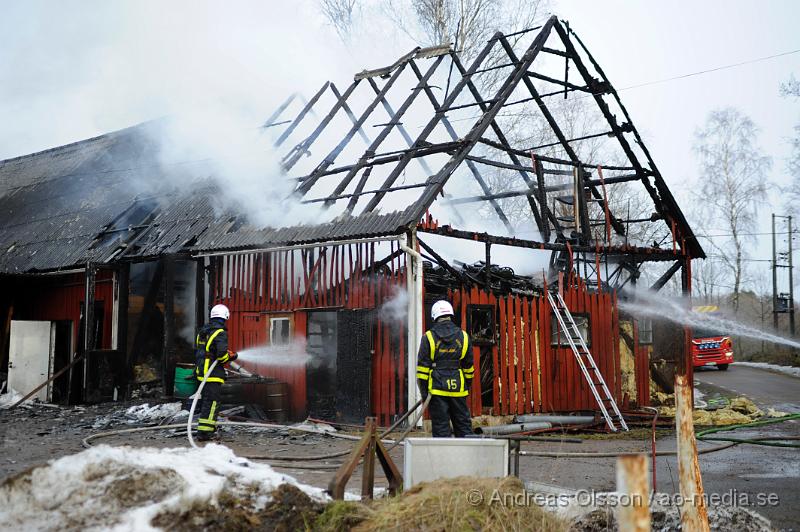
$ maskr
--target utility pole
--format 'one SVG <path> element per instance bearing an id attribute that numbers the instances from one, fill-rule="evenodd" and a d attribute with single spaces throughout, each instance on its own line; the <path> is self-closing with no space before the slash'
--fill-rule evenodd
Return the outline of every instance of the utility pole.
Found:
<path id="1" fill-rule="evenodd" d="M 791 338 L 794 338 L 795 334 L 795 313 L 793 291 L 793 261 L 792 252 L 793 248 L 792 243 L 793 238 L 792 225 L 792 218 L 791 214 L 788 218 L 788 258 L 789 280 L 789 307 L 790 329 Z"/>
<path id="2" fill-rule="evenodd" d="M 773 212 L 772 217 L 772 234 L 773 256 L 772 260 L 773 276 L 773 324 L 776 332 L 779 332 L 779 314 L 789 314 L 789 328 L 790 334 L 793 338 L 795 334 L 795 316 L 794 301 L 793 278 L 793 241 L 792 216 L 775 215 Z M 787 247 L 788 251 L 779 253 L 777 250 L 776 239 L 776 218 L 786 219 L 788 232 Z M 788 269 L 788 292 L 782 293 L 778 293 L 778 268 L 784 268 Z"/>
<path id="3" fill-rule="evenodd" d="M 777 280 L 777 265 L 776 242 L 775 214 L 772 212 L 772 268 L 773 290 L 773 303 L 772 307 L 773 313 L 773 324 L 776 334 L 778 331 L 778 303 Z"/>

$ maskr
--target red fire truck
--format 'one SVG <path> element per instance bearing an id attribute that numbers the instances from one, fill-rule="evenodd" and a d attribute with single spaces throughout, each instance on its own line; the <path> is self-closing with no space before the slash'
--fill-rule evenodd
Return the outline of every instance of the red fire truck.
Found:
<path id="1" fill-rule="evenodd" d="M 693 334 L 692 347 L 693 363 L 694 367 L 716 367 L 722 371 L 727 371 L 729 364 L 733 362 L 733 346 L 731 336 L 722 331 L 705 328 L 693 328 Z M 694 312 L 714 314 L 719 314 L 719 307 L 715 306 L 699 306 L 692 309 Z"/>

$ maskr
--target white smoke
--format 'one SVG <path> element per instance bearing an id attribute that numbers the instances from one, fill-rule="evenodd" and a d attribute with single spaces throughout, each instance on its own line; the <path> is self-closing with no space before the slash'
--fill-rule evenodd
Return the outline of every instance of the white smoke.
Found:
<path id="1" fill-rule="evenodd" d="M 714 330 L 727 335 L 735 335 L 754 339 L 767 341 L 777 344 L 800 348 L 800 342 L 785 338 L 715 314 L 693 311 L 685 299 L 667 297 L 662 294 L 644 290 L 628 293 L 636 298 L 630 301 L 620 300 L 619 304 L 620 308 L 635 316 L 647 316 L 657 320 L 666 320 L 677 324 L 699 329 Z"/>
<path id="2" fill-rule="evenodd" d="M 403 286 L 392 286 L 392 296 L 381 305 L 378 311 L 378 316 L 380 320 L 387 322 L 405 322 L 408 314 L 408 293 Z"/>

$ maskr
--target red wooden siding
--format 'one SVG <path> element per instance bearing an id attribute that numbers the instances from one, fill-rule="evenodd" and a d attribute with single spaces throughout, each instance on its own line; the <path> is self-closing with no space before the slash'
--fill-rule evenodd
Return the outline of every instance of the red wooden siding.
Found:
<path id="1" fill-rule="evenodd" d="M 266 345 L 269 340 L 269 317 L 285 315 L 292 317 L 293 336 L 302 343 L 306 337 L 307 312 L 344 309 L 376 309 L 405 288 L 405 255 L 393 241 L 386 258 L 376 255 L 377 247 L 375 243 L 367 243 L 265 253 L 223 256 L 213 259 L 213 271 L 210 283 L 212 303 L 225 303 L 232 311 L 228 325 L 231 349 L 238 350 L 257 345 Z M 380 423 L 388 423 L 392 417 L 406 410 L 405 323 L 379 313 L 373 327 L 372 386 L 371 406 Z M 281 367 L 244 363 L 246 367 L 266 376 L 277 378 L 289 384 L 291 416 L 299 419 L 306 414 L 306 368 L 302 365 L 289 365 Z M 303 349 L 295 349 L 296 356 L 304 356 Z"/>
<path id="2" fill-rule="evenodd" d="M 269 336 L 269 316 L 292 316 L 294 338 L 305 339 L 308 311 L 347 309 L 376 309 L 405 288 L 405 257 L 393 242 L 388 258 L 376 256 L 376 244 L 363 243 L 308 250 L 297 250 L 214 258 L 211 284 L 212 302 L 227 304 L 232 311 L 229 329 L 232 349 L 239 350 L 249 346 L 267 344 Z M 476 370 L 469 402 L 474 416 L 486 410 L 503 415 L 541 412 L 594 411 L 597 405 L 570 348 L 551 345 L 551 311 L 546 297 L 514 294 L 500 296 L 472 287 L 449 292 L 447 296 L 460 312 L 462 327 L 466 327 L 468 305 L 487 305 L 496 309 L 497 342 L 491 346 L 474 346 L 471 354 Z M 406 335 L 404 323 L 376 312 L 373 333 L 371 410 L 381 424 L 387 424 L 406 410 Z M 589 316 L 590 350 L 615 399 L 622 405 L 617 299 L 614 292 L 591 292 L 582 281 L 573 276 L 563 289 L 563 296 L 572 313 Z M 251 370 L 289 382 L 291 415 L 296 418 L 305 415 L 306 387 L 304 365 L 281 367 L 255 365 Z M 649 380 L 648 353 L 636 352 L 637 403 L 646 405 Z M 493 372 L 491 401 L 482 406 L 480 353 L 482 348 Z"/>
<path id="3" fill-rule="evenodd" d="M 598 407 L 570 348 L 551 346 L 551 310 L 545 297 L 509 294 L 501 297 L 474 287 L 447 294 L 455 306 L 459 308 L 463 327 L 467 327 L 467 306 L 473 304 L 490 305 L 496 308 L 497 344 L 490 348 L 494 376 L 491 413 L 505 415 L 559 411 L 594 410 Z M 615 293 L 591 293 L 581 281 L 575 281 L 563 291 L 565 302 L 574 314 L 588 314 L 590 322 L 591 351 L 615 399 L 621 402 L 621 389 L 618 317 Z M 472 413 L 476 415 L 482 414 L 481 389 L 480 347 L 474 346 L 473 354 L 476 371 L 470 402 Z M 646 377 L 646 369 L 637 374 L 637 381 Z"/>
<path id="4" fill-rule="evenodd" d="M 26 303 L 24 307 L 15 309 L 14 318 L 26 320 L 43 320 L 52 321 L 69 320 L 73 322 L 73 348 L 79 348 L 76 344 L 79 336 L 80 314 L 80 307 L 84 300 L 85 286 L 85 275 L 80 273 L 48 278 L 31 284 L 26 295 Z M 113 312 L 113 272 L 106 270 L 99 270 L 96 275 L 95 301 L 103 304 L 104 311 L 101 349 L 111 349 Z"/>

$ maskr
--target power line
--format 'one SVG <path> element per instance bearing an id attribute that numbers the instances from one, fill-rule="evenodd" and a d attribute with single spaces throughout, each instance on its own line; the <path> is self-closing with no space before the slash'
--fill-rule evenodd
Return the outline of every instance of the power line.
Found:
<path id="1" fill-rule="evenodd" d="M 704 238 L 731 237 L 735 235 L 732 233 L 708 234 L 701 234 L 695 233 L 695 237 Z M 771 232 L 740 232 L 736 234 L 739 236 L 768 236 L 774 234 Z M 786 235 L 790 234 L 787 230 L 783 232 L 776 232 L 775 235 Z M 794 230 L 790 233 L 794 235 L 800 234 L 800 230 Z"/>
<path id="2" fill-rule="evenodd" d="M 731 64 L 721 66 L 708 69 L 653 81 L 641 83 L 618 89 L 618 91 L 628 90 L 667 82 L 719 71 L 742 66 L 768 60 L 795 54 L 800 53 L 800 49 L 793 50 L 753 59 Z"/>
<path id="3" fill-rule="evenodd" d="M 783 52 L 739 62 L 688 73 L 662 79 L 644 82 L 616 89 L 617 92 L 639 88 L 692 77 L 747 65 L 795 54 L 800 53 L 800 49 Z M 595 96 L 592 94 L 582 94 L 584 95 L 572 96 L 574 100 L 589 98 Z M 483 115 L 478 115 L 474 117 L 455 119 L 449 121 L 456 122 L 476 119 Z"/>

